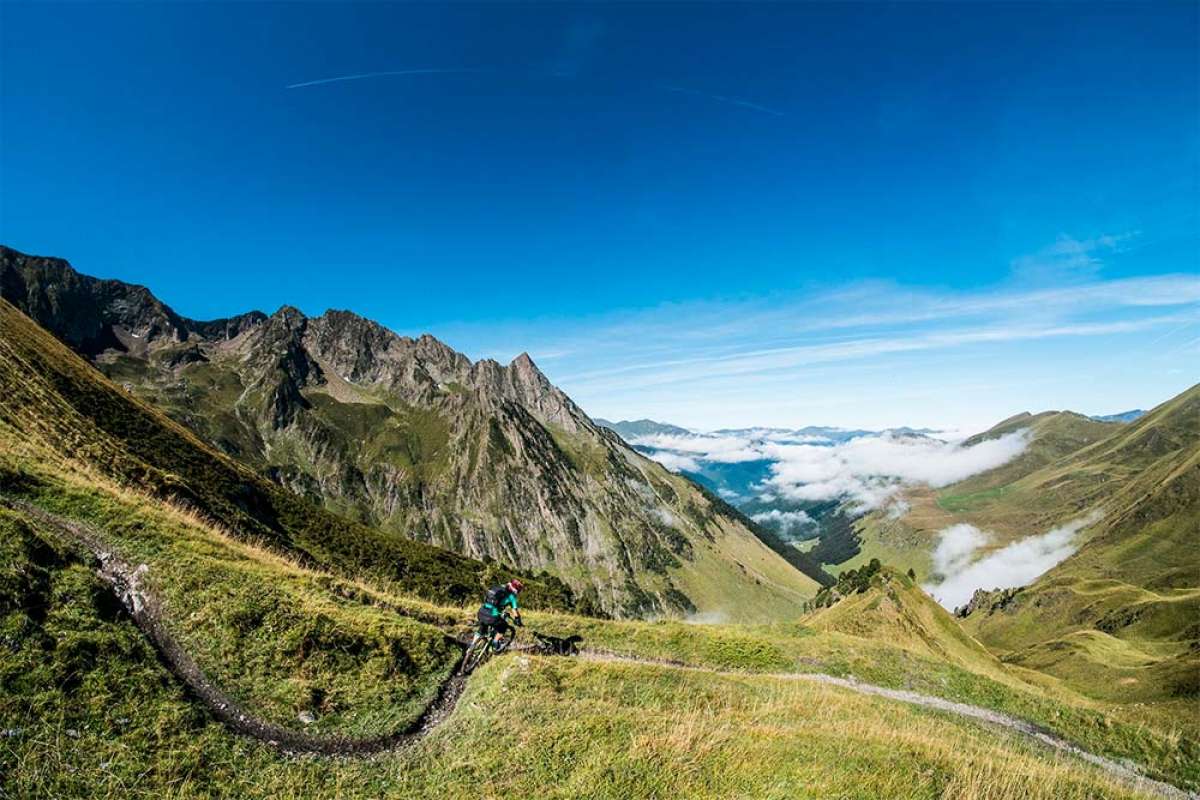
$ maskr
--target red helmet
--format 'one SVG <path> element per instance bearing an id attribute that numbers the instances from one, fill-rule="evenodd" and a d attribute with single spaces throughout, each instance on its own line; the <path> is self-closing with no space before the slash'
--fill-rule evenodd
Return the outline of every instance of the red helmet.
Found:
<path id="1" fill-rule="evenodd" d="M 518 592 L 524 588 L 524 584 L 519 578 L 514 578 L 508 583 L 508 587 L 514 592 Z"/>

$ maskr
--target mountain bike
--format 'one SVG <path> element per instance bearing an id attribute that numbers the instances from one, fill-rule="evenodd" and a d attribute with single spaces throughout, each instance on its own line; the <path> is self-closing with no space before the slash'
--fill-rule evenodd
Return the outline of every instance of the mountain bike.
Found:
<path id="1" fill-rule="evenodd" d="M 501 616 L 508 625 L 507 632 L 501 636 L 497 637 L 493 636 L 490 626 L 486 631 L 481 630 L 481 626 L 477 626 L 471 642 L 468 646 L 460 668 L 460 675 L 468 675 L 488 660 L 492 655 L 504 652 L 511 646 L 516 637 L 518 627 L 514 622 L 512 616 L 506 612 Z"/>

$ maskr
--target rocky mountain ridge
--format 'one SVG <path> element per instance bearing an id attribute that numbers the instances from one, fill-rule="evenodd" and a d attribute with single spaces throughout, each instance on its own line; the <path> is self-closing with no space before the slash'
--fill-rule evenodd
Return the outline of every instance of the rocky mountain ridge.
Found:
<path id="1" fill-rule="evenodd" d="M 396 534 L 434 543 L 469 556 L 557 574 L 601 611 L 628 616 L 688 613 L 728 605 L 731 590 L 740 606 L 759 614 L 783 611 L 815 591 L 816 584 L 763 545 L 736 513 L 715 505 L 687 481 L 634 452 L 615 435 L 598 427 L 523 354 L 505 366 L 489 359 L 474 362 L 431 336 L 406 337 L 344 310 L 311 317 L 287 305 L 270 315 L 255 312 L 204 323 L 178 315 L 144 288 L 82 276 L 62 260 L 31 257 L 6 248 L 0 254 L 0 284 L 4 297 L 82 354 L 119 385 L 152 402 L 227 453 L 336 512 Z"/>

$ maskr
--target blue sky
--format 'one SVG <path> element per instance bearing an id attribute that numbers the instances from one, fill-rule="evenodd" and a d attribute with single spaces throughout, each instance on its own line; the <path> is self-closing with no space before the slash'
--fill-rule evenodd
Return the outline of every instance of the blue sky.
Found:
<path id="1" fill-rule="evenodd" d="M 1196 381 L 1200 206 L 1198 12 L 1196 4 L 686 5 L 6 4 L 0 4 L 0 241 L 28 252 L 66 257 L 83 272 L 144 283 L 181 312 L 199 319 L 291 303 L 310 313 L 347 307 L 409 335 L 431 330 L 471 356 L 507 358 L 527 349 L 554 380 L 597 416 L 659 416 L 685 425 L 975 425 L 1025 408 L 1070 407 L 1099 413 L 1155 403 Z"/>

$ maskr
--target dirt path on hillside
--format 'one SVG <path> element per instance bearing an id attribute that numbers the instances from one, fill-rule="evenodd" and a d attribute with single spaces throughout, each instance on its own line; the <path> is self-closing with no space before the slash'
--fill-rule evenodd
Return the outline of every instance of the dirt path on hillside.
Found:
<path id="1" fill-rule="evenodd" d="M 236 732 L 252 737 L 287 753 L 312 753 L 331 756 L 368 755 L 410 746 L 451 715 L 466 685 L 466 677 L 458 675 L 458 663 L 450 676 L 439 686 L 434 698 L 418 718 L 403 730 L 381 736 L 362 738 L 313 734 L 262 720 L 241 706 L 213 683 L 165 627 L 158 600 L 145 589 L 143 579 L 150 569 L 145 564 L 134 566 L 112 553 L 90 527 L 48 512 L 26 502 L 0 498 L 0 502 L 10 505 L 90 551 L 99 563 L 98 575 L 105 580 L 138 627 L 150 640 L 165 667 L 183 683 L 195 701 L 199 701 L 218 720 Z"/>
<path id="2" fill-rule="evenodd" d="M 397 733 L 368 738 L 356 738 L 310 734 L 261 720 L 245 710 L 214 684 L 165 628 L 157 600 L 144 588 L 142 580 L 149 570 L 146 564 L 134 566 L 114 555 L 92 528 L 43 510 L 27 502 L 0 498 L 1 502 L 27 514 L 87 548 L 99 560 L 98 574 L 106 581 L 137 625 L 152 642 L 165 667 L 182 681 L 190 693 L 220 721 L 233 730 L 261 741 L 287 753 L 312 753 L 330 756 L 359 756 L 405 748 L 417 742 L 451 715 L 466 685 L 466 678 L 455 671 L 439 688 L 433 700 L 414 722 Z M 1200 800 L 1200 795 L 1145 776 L 1137 765 L 1096 755 L 1027 721 L 994 710 L 904 690 L 894 689 L 820 673 L 759 673 L 692 666 L 676 660 L 646 658 L 604 650 L 584 649 L 575 657 L 597 662 L 624 663 L 715 674 L 814 682 L 936 710 L 982 722 L 1025 736 L 1051 749 L 1072 755 L 1101 769 L 1136 789 L 1172 800 Z M 538 654 L 536 647 L 524 645 L 513 648 L 519 652 Z"/>

